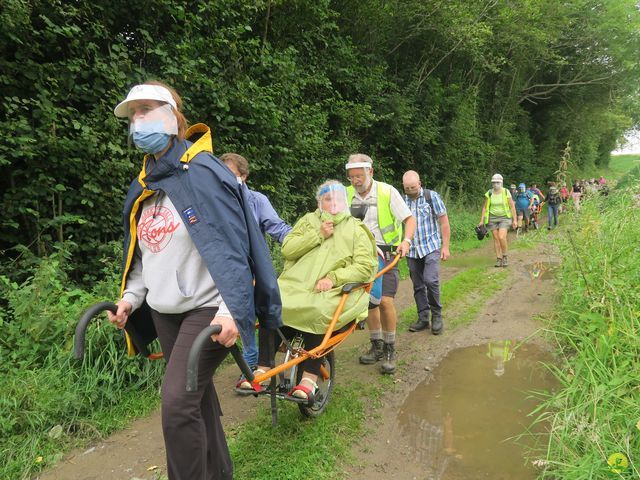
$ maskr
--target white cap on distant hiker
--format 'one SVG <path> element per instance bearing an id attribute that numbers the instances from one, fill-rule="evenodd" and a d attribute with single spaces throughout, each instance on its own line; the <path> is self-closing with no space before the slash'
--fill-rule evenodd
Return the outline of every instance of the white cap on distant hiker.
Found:
<path id="1" fill-rule="evenodd" d="M 501 174 L 495 173 L 497 174 L 494 174 L 491 180 L 492 185 L 493 189 L 495 192 L 499 192 L 502 188 L 503 184 L 503 178 Z"/>

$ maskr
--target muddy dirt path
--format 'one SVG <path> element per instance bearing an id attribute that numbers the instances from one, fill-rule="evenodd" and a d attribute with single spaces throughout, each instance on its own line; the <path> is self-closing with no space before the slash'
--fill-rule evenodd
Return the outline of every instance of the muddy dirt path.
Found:
<path id="1" fill-rule="evenodd" d="M 475 320 L 470 325 L 447 331 L 447 315 L 456 315 L 444 305 L 445 331 L 439 338 L 424 332 L 413 333 L 398 331 L 397 348 L 400 361 L 394 380 L 394 388 L 383 397 L 384 406 L 370 420 L 370 433 L 352 450 L 359 464 L 349 469 L 347 477 L 355 480 L 385 478 L 411 479 L 416 478 L 403 451 L 403 442 L 395 428 L 393 420 L 407 395 L 418 385 L 451 349 L 505 339 L 520 340 L 534 333 L 540 327 L 533 318 L 552 307 L 553 281 L 532 281 L 527 266 L 539 261 L 557 261 L 548 247 L 541 245 L 531 250 L 515 250 L 510 253 L 509 277 L 505 288 L 488 300 Z M 84 449 L 71 452 L 54 468 L 41 474 L 39 480 L 120 480 L 124 479 L 153 480 L 164 477 L 165 462 L 159 410 L 149 416 L 133 422 L 128 428 Z M 215 380 L 224 414 L 223 421 L 225 428 L 231 428 L 254 417 L 256 408 L 261 404 L 251 397 L 243 398 L 236 396 L 230 388 L 236 381 L 238 374 L 236 367 L 227 367 L 216 374 Z M 445 281 L 466 268 L 484 265 L 489 267 L 494 261 L 490 242 L 486 242 L 481 248 L 455 256 L 450 262 L 444 263 L 441 278 Z M 380 375 L 375 367 L 358 365 L 356 361 L 338 361 L 339 378 L 356 378 L 365 385 Z M 395 305 L 400 312 L 413 303 L 411 282 L 405 279 L 401 284 Z M 368 341 L 367 331 L 356 331 L 348 343 L 363 351 Z"/>
<path id="2" fill-rule="evenodd" d="M 509 277 L 503 288 L 487 301 L 473 322 L 466 326 L 445 333 L 440 338 L 421 332 L 403 335 L 398 347 L 399 357 L 408 360 L 395 375 L 393 391 L 388 392 L 383 399 L 384 406 L 369 418 L 369 432 L 351 451 L 359 464 L 348 469 L 348 478 L 352 480 L 389 479 L 409 480 L 426 478 L 424 465 L 413 458 L 409 440 L 398 427 L 396 418 L 408 395 L 427 378 L 447 353 L 454 349 L 507 340 L 518 341 L 529 338 L 528 342 L 545 349 L 550 348 L 537 333 L 542 326 L 536 320 L 536 316 L 550 311 L 553 305 L 555 286 L 550 274 L 532 273 L 531 266 L 541 262 L 554 264 L 559 260 L 549 246 L 539 245 L 536 249 L 510 252 Z M 474 399 L 470 398 L 469 406 L 472 411 Z M 490 478 L 477 476 L 472 478 Z"/>

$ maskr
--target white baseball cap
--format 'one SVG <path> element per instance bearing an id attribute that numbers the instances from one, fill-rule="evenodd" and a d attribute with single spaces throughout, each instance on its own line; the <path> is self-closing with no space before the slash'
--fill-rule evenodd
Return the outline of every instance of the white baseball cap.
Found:
<path id="1" fill-rule="evenodd" d="M 497 182 L 503 182 L 503 178 L 502 175 L 498 174 L 494 174 L 491 180 L 492 183 Z"/>
<path id="2" fill-rule="evenodd" d="M 114 112 L 115 116 L 120 117 L 128 117 L 128 111 L 127 104 L 132 101 L 137 100 L 154 100 L 167 103 L 173 107 L 173 109 L 177 109 L 176 103 L 168 89 L 162 86 L 158 85 L 141 84 L 133 87 L 129 92 L 125 100 L 121 102 L 115 107 Z"/>

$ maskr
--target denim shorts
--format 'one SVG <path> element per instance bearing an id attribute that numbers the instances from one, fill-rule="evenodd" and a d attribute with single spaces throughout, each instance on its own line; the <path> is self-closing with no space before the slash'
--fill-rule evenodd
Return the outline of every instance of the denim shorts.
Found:
<path id="1" fill-rule="evenodd" d="M 523 209 L 517 208 L 516 207 L 516 212 L 518 217 L 523 216 L 525 220 L 526 219 L 528 220 L 530 217 L 530 211 L 528 207 Z"/>

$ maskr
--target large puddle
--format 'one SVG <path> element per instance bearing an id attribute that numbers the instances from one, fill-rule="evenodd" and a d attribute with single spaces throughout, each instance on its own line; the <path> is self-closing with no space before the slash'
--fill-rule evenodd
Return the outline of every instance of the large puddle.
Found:
<path id="1" fill-rule="evenodd" d="M 431 379 L 420 384 L 409 396 L 401 408 L 397 418 L 397 425 L 408 448 L 408 460 L 422 465 L 419 480 L 463 480 L 482 479 L 527 480 L 536 478 L 536 471 L 524 458 L 526 447 L 534 445 L 534 436 L 528 435 L 515 439 L 530 428 L 533 419 L 527 415 L 536 407 L 537 400 L 532 398 L 531 391 L 548 390 L 554 387 L 553 378 L 540 363 L 552 361 L 549 354 L 532 345 L 520 345 L 514 352 L 515 342 L 504 341 L 452 351 L 434 371 Z M 535 433 L 544 434 L 541 427 Z"/>

